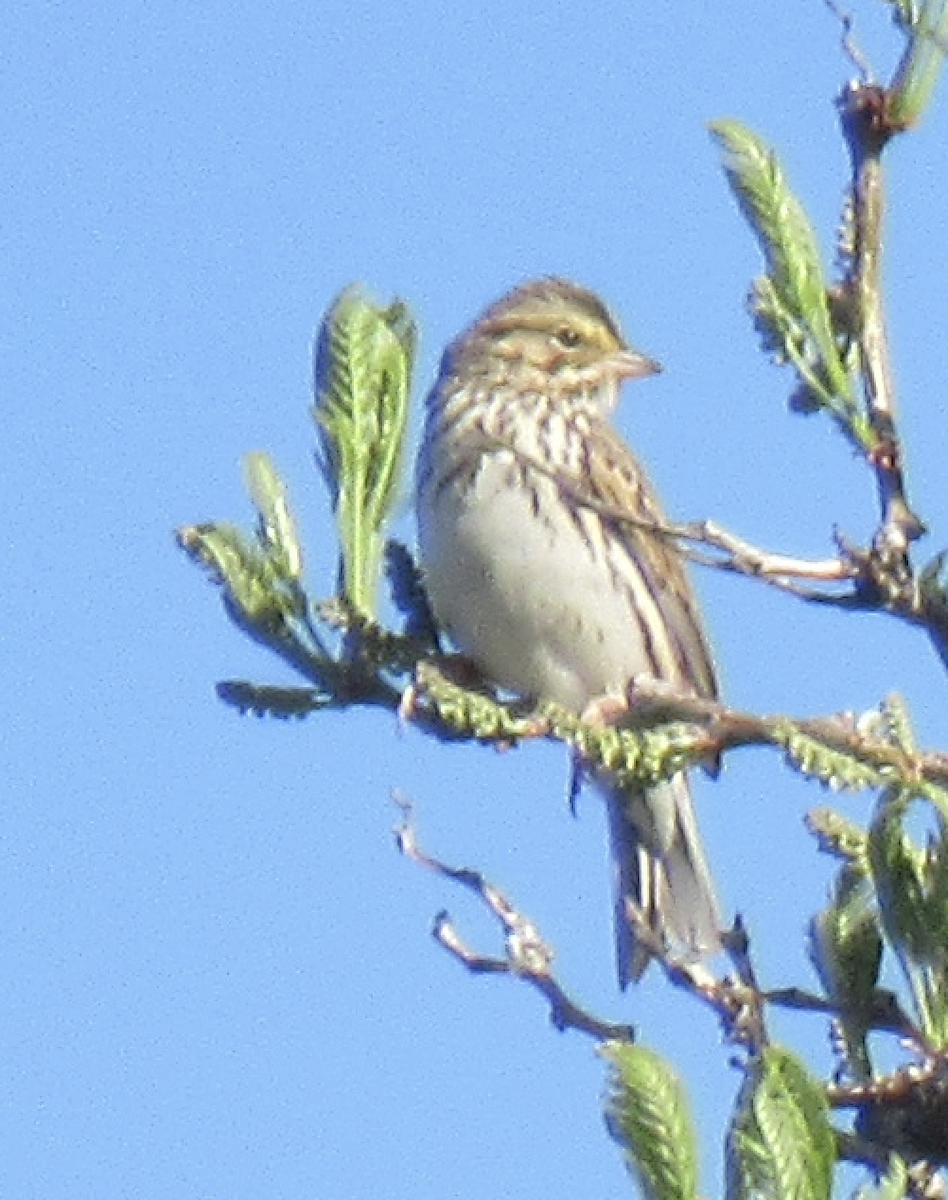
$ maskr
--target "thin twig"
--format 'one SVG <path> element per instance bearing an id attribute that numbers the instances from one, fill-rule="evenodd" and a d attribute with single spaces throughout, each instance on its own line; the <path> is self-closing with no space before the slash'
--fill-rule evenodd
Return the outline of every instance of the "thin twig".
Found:
<path id="1" fill-rule="evenodd" d="M 553 952 L 541 935 L 535 923 L 515 908 L 498 888 L 477 871 L 448 865 L 421 849 L 412 821 L 412 805 L 407 799 L 396 794 L 392 797 L 402 811 L 403 819 L 395 831 L 396 843 L 401 854 L 474 893 L 500 925 L 505 935 L 505 958 L 480 955 L 470 949 L 462 939 L 446 912 L 439 913 L 435 919 L 432 932 L 437 942 L 474 974 L 507 974 L 523 980 L 540 992 L 549 1003 L 551 1023 L 559 1030 L 575 1029 L 600 1041 L 615 1040 L 634 1041 L 634 1027 L 600 1019 L 578 1005 L 567 994 L 552 973 Z"/>
<path id="2" fill-rule="evenodd" d="M 882 517 L 875 544 L 879 552 L 901 555 L 926 531 L 924 525 L 910 508 L 905 493 L 901 442 L 897 430 L 895 390 L 885 318 L 881 269 L 885 196 L 881 154 L 894 131 L 885 120 L 887 92 L 878 85 L 861 82 L 849 85 L 840 100 L 842 126 L 852 162 L 853 255 L 847 286 L 856 318 L 868 417 L 878 440 L 870 459 L 876 478 Z"/>
<path id="3" fill-rule="evenodd" d="M 680 958 L 672 954 L 663 940 L 650 925 L 644 913 L 628 903 L 626 913 L 634 929 L 636 941 L 648 949 L 651 956 L 660 966 L 670 983 L 683 990 L 709 1007 L 720 1021 L 724 1040 L 729 1044 L 742 1047 L 752 1056 L 760 1051 L 768 1042 L 763 1011 L 764 997 L 756 983 L 750 961 L 747 936 L 740 915 L 736 918 L 733 927 L 721 933 L 721 946 L 735 967 L 736 977 L 717 977 L 702 963 Z"/>
<path id="4" fill-rule="evenodd" d="M 872 1003 L 865 1013 L 860 1014 L 866 1029 L 892 1033 L 919 1050 L 931 1051 L 922 1032 L 905 1012 L 893 992 L 883 989 L 875 989 L 871 997 Z M 795 1011 L 814 1012 L 836 1017 L 847 1016 L 839 1007 L 827 998 L 818 996 L 797 987 L 767 990 L 763 997 L 768 1003 Z"/>
<path id="5" fill-rule="evenodd" d="M 809 560 L 762 550 L 710 520 L 679 524 L 638 516 L 628 509 L 598 501 L 571 479 L 542 461 L 499 439 L 491 438 L 490 443 L 498 449 L 508 451 L 519 461 L 553 481 L 563 497 L 611 522 L 628 526 L 680 544 L 679 549 L 683 555 L 700 564 L 753 576 L 773 585 L 806 598 L 829 602 L 839 599 L 838 594 L 810 591 L 790 582 L 794 579 L 809 579 L 826 583 L 851 581 L 858 576 L 858 569 L 844 557 Z M 704 555 L 694 549 L 692 544 L 702 545 L 719 553 L 715 557 Z"/>
<path id="6" fill-rule="evenodd" d="M 841 31 L 841 45 L 843 52 L 859 75 L 862 82 L 868 83 L 873 76 L 870 66 L 858 45 L 854 36 L 855 19 L 851 13 L 845 11 L 833 0 L 823 0 L 827 7 L 840 23 Z"/>

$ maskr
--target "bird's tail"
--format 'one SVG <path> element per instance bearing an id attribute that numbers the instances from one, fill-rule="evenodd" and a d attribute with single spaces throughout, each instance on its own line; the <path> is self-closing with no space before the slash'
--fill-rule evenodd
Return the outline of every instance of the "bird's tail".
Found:
<path id="1" fill-rule="evenodd" d="M 636 907 L 653 933 L 673 952 L 689 958 L 710 957 L 720 948 L 720 915 L 714 887 L 695 818 L 687 776 L 681 774 L 655 787 L 640 791 L 607 790 L 615 896 L 616 958 L 621 987 L 639 979 L 653 956 L 648 947 L 635 937 L 635 928 L 629 917 L 629 901 Z"/>

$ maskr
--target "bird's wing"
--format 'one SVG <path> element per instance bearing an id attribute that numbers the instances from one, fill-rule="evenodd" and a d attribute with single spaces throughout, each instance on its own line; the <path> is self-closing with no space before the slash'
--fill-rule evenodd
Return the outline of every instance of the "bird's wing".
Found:
<path id="1" fill-rule="evenodd" d="M 606 422 L 590 421 L 589 436 L 583 439 L 583 458 L 574 469 L 556 474 L 564 495 L 578 505 L 596 511 L 623 542 L 656 597 L 674 643 L 674 652 L 680 668 L 680 680 L 668 681 L 685 683 L 701 697 L 717 698 L 715 671 L 695 592 L 688 577 L 682 556 L 671 538 L 647 526 L 667 527 L 667 519 L 649 480 L 624 440 Z"/>

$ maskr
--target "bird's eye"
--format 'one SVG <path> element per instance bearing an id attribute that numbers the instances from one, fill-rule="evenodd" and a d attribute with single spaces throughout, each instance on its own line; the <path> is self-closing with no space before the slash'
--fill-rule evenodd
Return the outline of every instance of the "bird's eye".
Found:
<path id="1" fill-rule="evenodd" d="M 578 345 L 581 340 L 581 335 L 573 326 L 565 325 L 556 330 L 554 337 L 557 342 L 562 346 L 566 348 L 572 348 Z"/>

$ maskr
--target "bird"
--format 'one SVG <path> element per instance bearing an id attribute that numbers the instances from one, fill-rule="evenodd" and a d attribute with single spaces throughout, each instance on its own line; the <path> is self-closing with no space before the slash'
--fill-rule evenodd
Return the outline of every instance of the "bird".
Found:
<path id="1" fill-rule="evenodd" d="M 491 305 L 447 347 L 428 397 L 416 469 L 415 500 L 421 564 L 428 600 L 438 626 L 492 687 L 536 703 L 550 701 L 580 715 L 608 711 L 638 678 L 658 681 L 679 693 L 715 699 L 718 688 L 707 635 L 679 549 L 652 527 L 668 524 L 660 502 L 636 457 L 610 421 L 622 384 L 660 371 L 657 361 L 631 348 L 600 296 L 563 278 L 547 277 L 520 285 Z M 586 770 L 606 799 L 611 849 L 617 972 L 621 988 L 640 978 L 659 945 L 690 960 L 707 958 L 720 949 L 720 911 L 684 772 L 650 787 L 625 785 L 591 763 Z M 636 937 L 637 921 L 644 921 L 654 937 Z"/>

